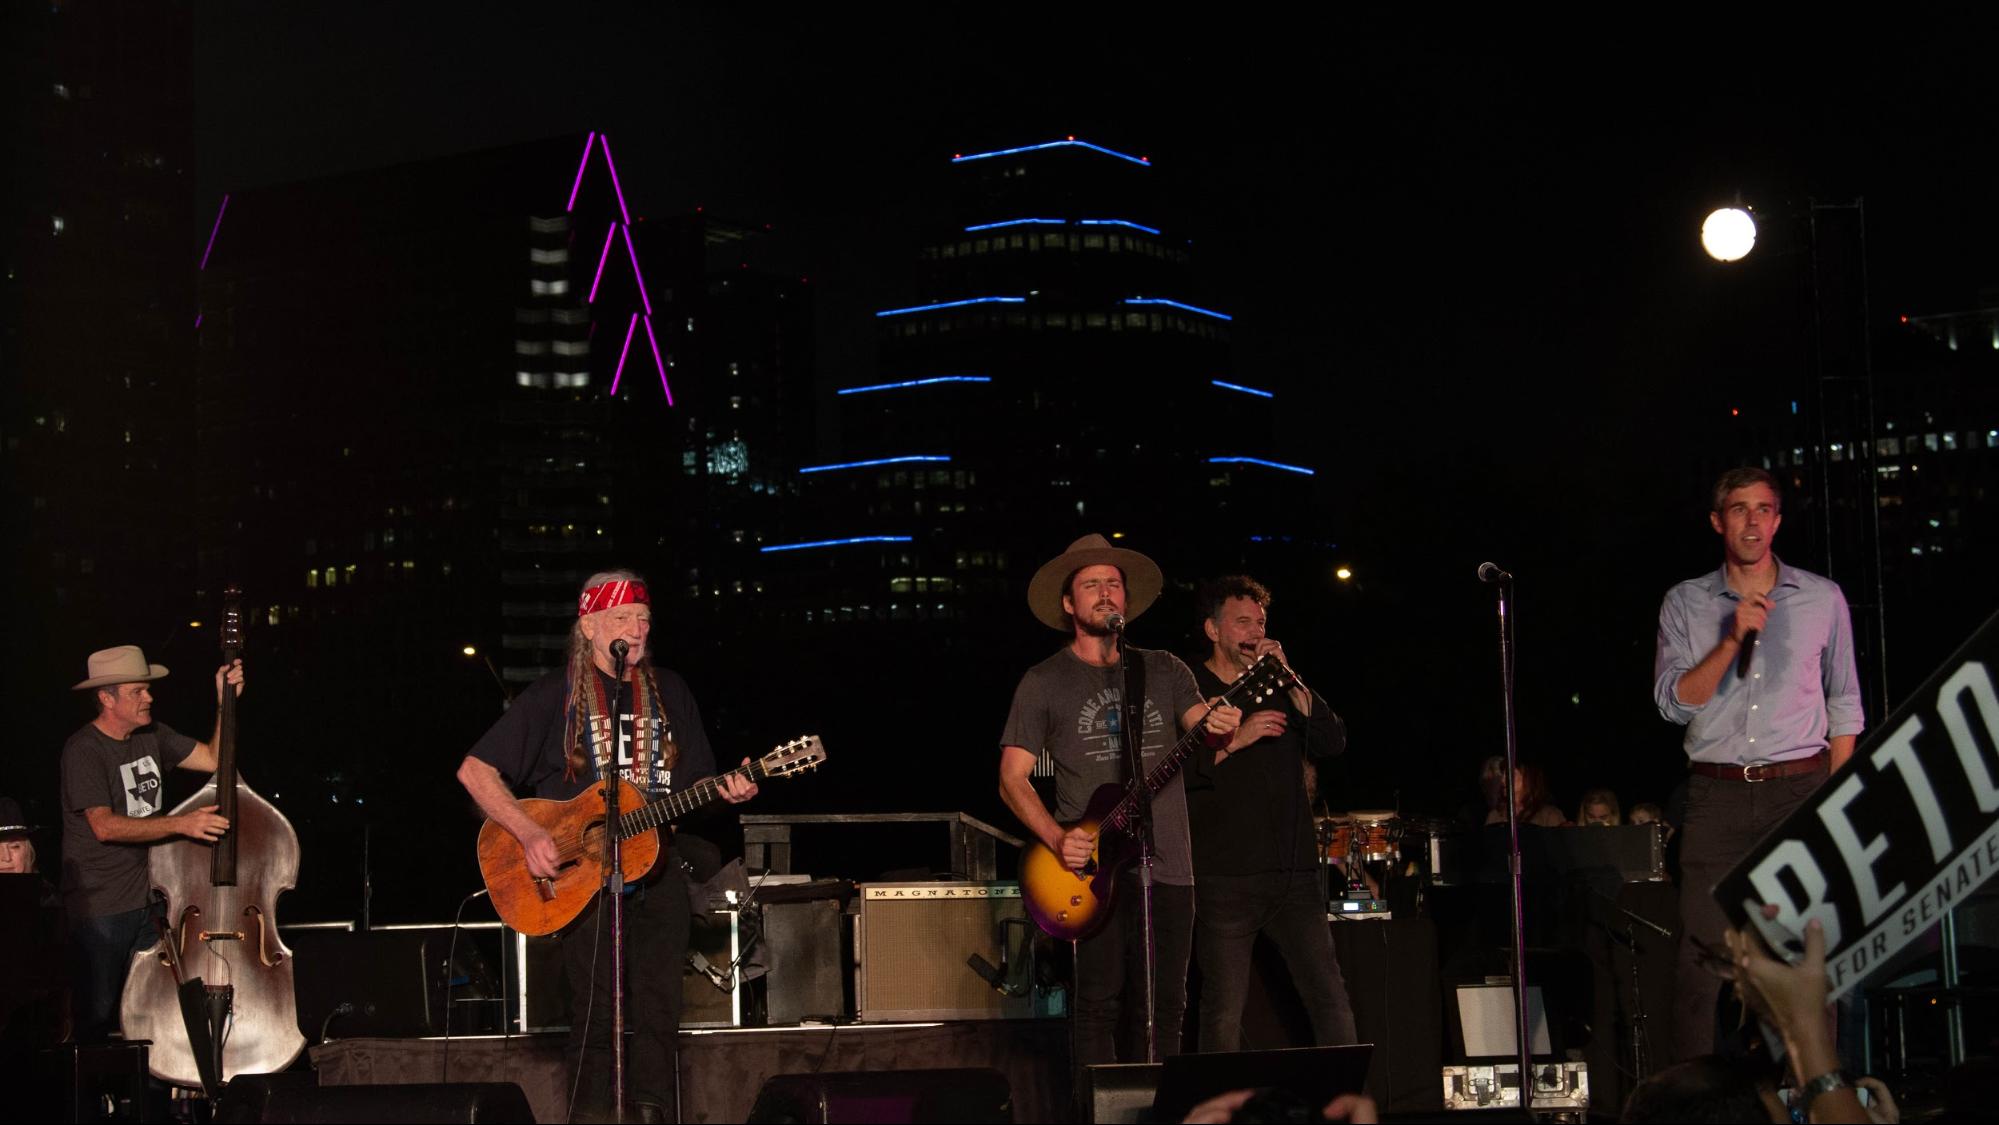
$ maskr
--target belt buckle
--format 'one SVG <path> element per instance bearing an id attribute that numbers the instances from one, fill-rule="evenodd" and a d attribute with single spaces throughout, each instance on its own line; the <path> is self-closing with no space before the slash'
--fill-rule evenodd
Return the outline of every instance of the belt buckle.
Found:
<path id="1" fill-rule="evenodd" d="M 1743 781 L 1750 783 L 1755 783 L 1767 780 L 1767 778 L 1757 775 L 1755 771 L 1765 768 L 1762 764 L 1751 763 L 1742 765 Z"/>

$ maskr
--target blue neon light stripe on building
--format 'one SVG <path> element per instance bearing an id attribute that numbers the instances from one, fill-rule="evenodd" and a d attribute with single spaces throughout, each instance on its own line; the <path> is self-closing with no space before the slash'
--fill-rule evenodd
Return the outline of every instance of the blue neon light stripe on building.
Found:
<path id="1" fill-rule="evenodd" d="M 1220 380 L 1211 380 L 1211 385 L 1221 388 L 1266 398 L 1274 398 L 1274 392 L 1250 387 Z"/>
<path id="2" fill-rule="evenodd" d="M 905 381 L 837 389 L 835 394 L 846 395 L 915 387 L 937 384 L 958 383 L 988 383 L 992 381 L 990 377 L 962 375 L 958 376 L 941 376 Z"/>
<path id="3" fill-rule="evenodd" d="M 803 467 L 797 471 L 801 474 L 816 473 L 837 470 L 919 462 L 938 463 L 948 463 L 953 459 L 947 455 L 907 455 L 901 456 L 852 462 Z"/>
<path id="4" fill-rule="evenodd" d="M 1125 305 L 1154 305 L 1172 307 L 1225 321 L 1233 321 L 1233 316 L 1169 299 L 1136 297 L 1123 300 Z"/>
<path id="5" fill-rule="evenodd" d="M 1229 456 L 1225 457 L 1212 457 L 1207 460 L 1211 464 L 1251 464 L 1309 476 L 1315 475 L 1315 471 L 1309 468 L 1281 463 L 1258 458 L 1242 456 Z"/>
<path id="6" fill-rule="evenodd" d="M 867 543 L 896 543 L 913 542 L 912 536 L 868 536 L 761 547 L 759 553 L 770 553 Z"/>
<path id="7" fill-rule="evenodd" d="M 1119 219 L 1082 219 L 1077 221 L 1081 225 L 1113 225 L 1126 227 L 1155 235 L 1161 234 L 1161 230 L 1130 221 Z"/>
<path id="8" fill-rule="evenodd" d="M 967 233 L 1024 225 L 1068 225 L 1069 220 L 1056 218 L 1022 218 L 1009 220 L 971 225 L 964 228 Z M 1076 225 L 1110 225 L 1126 227 L 1155 235 L 1162 234 L 1159 229 L 1131 221 L 1119 219 L 1075 219 Z"/>
<path id="9" fill-rule="evenodd" d="M 1067 220 L 1056 218 L 1022 218 L 1018 219 L 973 225 L 964 228 L 966 232 L 973 232 L 1022 225 L 1066 225 Z"/>
<path id="10" fill-rule="evenodd" d="M 988 296 L 936 303 L 925 305 L 878 311 L 874 314 L 879 318 L 988 303 L 1025 303 L 1026 297 Z"/>
<path id="11" fill-rule="evenodd" d="M 1080 147 L 1118 158 L 1141 166 L 1150 167 L 1150 161 L 1146 158 L 1132 156 L 1088 142 L 1071 139 L 1049 142 L 967 155 L 957 155 L 952 158 L 955 164 L 988 158 L 1062 147 Z"/>

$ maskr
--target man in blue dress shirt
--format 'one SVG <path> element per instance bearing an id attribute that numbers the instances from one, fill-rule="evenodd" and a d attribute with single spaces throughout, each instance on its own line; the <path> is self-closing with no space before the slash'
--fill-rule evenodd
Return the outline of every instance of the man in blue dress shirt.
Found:
<path id="1" fill-rule="evenodd" d="M 1763 469 L 1743 468 L 1725 472 L 1715 484 L 1710 523 L 1723 540 L 1724 560 L 1719 571 L 1680 583 L 1668 592 L 1661 607 L 1656 649 L 1654 699 L 1664 718 L 1687 727 L 1684 744 L 1691 770 L 1681 842 L 1680 940 L 1674 1006 L 1675 1055 L 1685 1059 L 1714 1050 L 1719 978 L 1702 963 L 1703 947 L 1719 951 L 1728 921 L 1711 895 L 1712 887 L 1771 828 L 1783 821 L 1850 757 L 1864 724 L 1848 607 L 1837 583 L 1780 562 L 1771 547 L 1782 520 L 1778 482 Z"/>

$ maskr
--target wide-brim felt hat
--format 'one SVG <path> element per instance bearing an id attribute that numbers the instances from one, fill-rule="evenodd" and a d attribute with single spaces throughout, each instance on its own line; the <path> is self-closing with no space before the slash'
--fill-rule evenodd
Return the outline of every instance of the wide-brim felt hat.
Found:
<path id="1" fill-rule="evenodd" d="M 27 824 L 20 803 L 15 798 L 0 798 L 0 838 L 25 835 L 37 831 L 39 827 Z"/>
<path id="2" fill-rule="evenodd" d="M 1114 546 L 1101 534 L 1090 534 L 1073 542 L 1064 553 L 1042 565 L 1029 582 L 1028 602 L 1036 618 L 1053 629 L 1068 633 L 1072 627 L 1069 615 L 1061 609 L 1067 580 L 1076 570 L 1095 565 L 1117 566 L 1124 574 L 1127 620 L 1135 619 L 1154 603 L 1163 589 L 1163 574 L 1157 564 L 1143 554 Z"/>
<path id="3" fill-rule="evenodd" d="M 90 655 L 87 662 L 87 678 L 73 686 L 71 690 L 81 690 L 132 682 L 145 682 L 160 679 L 169 674 L 169 670 L 161 665 L 149 663 L 139 646 L 125 645 L 101 650 Z"/>

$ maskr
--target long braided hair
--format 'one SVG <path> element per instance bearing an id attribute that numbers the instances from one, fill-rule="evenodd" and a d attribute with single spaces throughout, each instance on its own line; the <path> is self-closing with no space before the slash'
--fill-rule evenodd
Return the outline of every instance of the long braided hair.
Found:
<path id="1" fill-rule="evenodd" d="M 608 773 L 616 768 L 610 757 L 615 754 L 615 741 L 610 733 L 616 718 L 610 714 L 612 704 L 592 657 L 592 645 L 582 628 L 580 613 L 571 629 L 568 650 L 564 730 L 565 780 L 589 775 L 593 755 L 605 764 L 601 772 Z M 632 714 L 639 719 L 650 718 L 659 737 L 665 765 L 669 770 L 677 763 L 677 746 L 663 710 L 649 646 L 632 666 Z M 579 594 L 607 582 L 621 581 L 643 583 L 642 577 L 630 570 L 616 569 L 595 573 L 585 581 Z M 650 750 L 635 737 L 633 751 L 635 764 Z M 602 752 L 597 745 L 599 730 L 606 740 Z"/>

